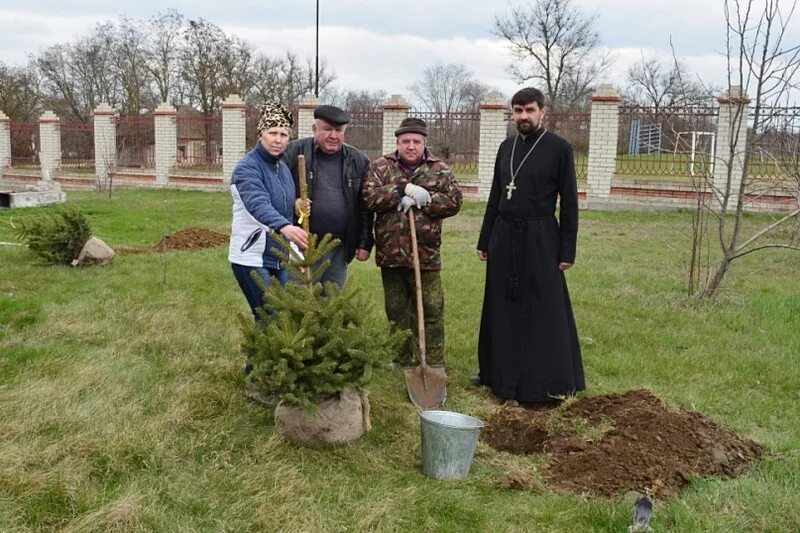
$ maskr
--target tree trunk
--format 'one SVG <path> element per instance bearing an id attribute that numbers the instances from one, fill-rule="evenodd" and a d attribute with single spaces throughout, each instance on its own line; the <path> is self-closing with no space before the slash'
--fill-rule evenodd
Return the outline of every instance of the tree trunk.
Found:
<path id="1" fill-rule="evenodd" d="M 719 287 L 733 259 L 726 253 L 718 265 L 713 275 L 709 279 L 703 292 L 700 298 L 711 298 Z"/>

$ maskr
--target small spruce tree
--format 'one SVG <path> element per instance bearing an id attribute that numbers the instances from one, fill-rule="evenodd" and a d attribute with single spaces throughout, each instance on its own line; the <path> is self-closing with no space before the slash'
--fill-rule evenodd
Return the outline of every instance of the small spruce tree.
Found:
<path id="1" fill-rule="evenodd" d="M 46 212 L 38 216 L 23 218 L 13 224 L 15 236 L 24 241 L 30 250 L 50 263 L 55 264 L 70 264 L 79 254 L 84 245 L 91 237 L 91 229 L 88 221 L 77 206 L 69 205 L 52 212 Z"/>
<path id="2" fill-rule="evenodd" d="M 324 287 L 318 282 L 330 263 L 322 258 L 340 242 L 329 235 L 319 238 L 310 233 L 308 247 L 302 256 L 281 237 L 276 238 L 279 248 L 273 249 L 286 265 L 293 279 L 303 281 L 282 287 L 277 282 L 268 288 L 258 276 L 253 276 L 265 293 L 265 308 L 255 310 L 261 319 L 259 324 L 242 316 L 241 321 L 245 337 L 244 351 L 252 356 L 253 370 L 249 378 L 257 381 L 264 392 L 275 395 L 290 404 L 312 409 L 318 401 L 348 389 L 363 391 L 371 379 L 374 366 L 395 356 L 408 335 L 407 331 L 392 332 L 387 321 L 362 291 L 351 284 L 342 289 L 333 283 L 326 283 Z"/>

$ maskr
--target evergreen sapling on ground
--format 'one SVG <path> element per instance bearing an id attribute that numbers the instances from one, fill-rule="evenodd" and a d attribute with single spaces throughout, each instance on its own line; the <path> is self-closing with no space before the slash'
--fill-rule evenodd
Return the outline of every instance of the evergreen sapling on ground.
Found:
<path id="1" fill-rule="evenodd" d="M 91 238 L 91 229 L 88 221 L 77 206 L 69 205 L 52 212 L 45 212 L 39 216 L 22 218 L 12 224 L 16 237 L 26 242 L 29 249 L 49 263 L 67 265 L 77 258 L 86 242 Z"/>

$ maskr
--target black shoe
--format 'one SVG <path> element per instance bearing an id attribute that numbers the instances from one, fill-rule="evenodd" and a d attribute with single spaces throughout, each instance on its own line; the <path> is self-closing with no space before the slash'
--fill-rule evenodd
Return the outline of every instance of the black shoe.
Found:
<path id="1" fill-rule="evenodd" d="M 474 386 L 479 387 L 483 386 L 483 383 L 481 381 L 480 375 L 476 374 L 477 375 L 474 375 L 469 378 L 469 382 Z"/>

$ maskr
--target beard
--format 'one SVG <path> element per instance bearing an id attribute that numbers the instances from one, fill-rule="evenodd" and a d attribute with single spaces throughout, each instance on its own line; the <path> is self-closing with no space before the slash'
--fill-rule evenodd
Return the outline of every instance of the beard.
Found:
<path id="1" fill-rule="evenodd" d="M 535 123 L 529 120 L 521 120 L 516 122 L 516 127 L 519 133 L 523 135 L 527 135 L 532 133 L 539 129 L 541 123 Z"/>

